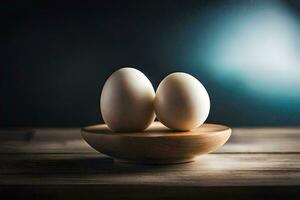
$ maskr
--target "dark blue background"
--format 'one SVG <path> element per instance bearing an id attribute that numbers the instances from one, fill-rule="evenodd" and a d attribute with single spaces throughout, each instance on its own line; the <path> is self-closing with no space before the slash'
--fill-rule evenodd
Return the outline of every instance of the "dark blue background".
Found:
<path id="1" fill-rule="evenodd" d="M 238 1 L 208 1 L 84 1 L 80 3 L 58 2 L 29 1 L 11 2 L 1 5 L 1 19 L 2 29 L 1 33 L 0 110 L 0 126 L 79 126 L 101 122 L 101 117 L 99 111 L 99 95 L 105 80 L 114 70 L 124 66 L 132 66 L 144 72 L 153 83 L 154 87 L 169 73 L 177 71 L 183 71 L 191 74 L 198 78 L 208 90 L 212 103 L 211 111 L 208 121 L 233 126 L 279 126 L 300 125 L 300 112 L 298 100 L 286 100 L 284 107 L 278 102 L 274 104 L 244 92 L 245 88 L 241 82 L 233 77 L 230 83 L 218 81 L 208 72 L 210 67 L 199 61 L 191 59 L 195 47 L 194 38 L 200 38 L 196 30 L 209 28 L 210 23 L 206 21 L 206 13 L 216 12 L 220 18 L 227 8 L 238 9 Z M 287 5 L 298 12 L 300 5 L 295 1 L 285 1 Z M 248 1 L 249 6 L 255 6 L 261 1 Z M 203 45 L 202 50 L 208 48 Z M 199 19 L 198 24 L 194 19 Z"/>

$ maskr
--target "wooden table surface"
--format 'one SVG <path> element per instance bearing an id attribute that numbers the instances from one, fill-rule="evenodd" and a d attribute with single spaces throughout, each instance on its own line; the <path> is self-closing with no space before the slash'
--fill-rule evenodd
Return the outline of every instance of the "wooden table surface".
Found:
<path id="1" fill-rule="evenodd" d="M 281 199 L 300 198 L 300 128 L 234 128 L 232 135 L 227 144 L 216 152 L 199 157 L 196 162 L 183 164 L 155 166 L 122 164 L 123 163 L 114 163 L 112 159 L 93 150 L 81 139 L 80 128 L 28 128 L 24 129 L 14 129 L 0 130 L 0 197 L 24 199 L 26 198 L 35 199 L 45 198 L 50 199 L 58 199 L 109 198 L 152 199 L 158 197 L 166 199 L 188 199 L 194 197 L 200 198 L 245 199 L 251 199 L 255 198 L 266 199 L 283 198 Z"/>

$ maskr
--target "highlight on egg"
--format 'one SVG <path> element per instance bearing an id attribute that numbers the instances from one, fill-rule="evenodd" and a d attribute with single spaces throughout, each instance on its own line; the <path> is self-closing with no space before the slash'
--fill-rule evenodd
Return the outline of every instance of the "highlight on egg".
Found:
<path id="1" fill-rule="evenodd" d="M 100 102 L 100 108 L 103 120 L 111 130 L 118 132 L 118 131 L 127 132 L 143 131 L 153 122 L 155 118 L 154 107 L 155 91 L 151 83 L 147 77 L 140 71 L 136 69 L 130 67 L 126 67 L 118 70 L 113 73 L 106 81 L 104 85 L 101 93 Z"/>
<path id="2" fill-rule="evenodd" d="M 194 77 L 186 73 L 177 72 L 169 75 L 162 80 L 157 89 L 156 94 L 154 105 L 156 115 L 160 122 L 161 122 L 166 126 L 173 130 L 186 131 L 193 129 L 203 124 L 207 118 L 209 114 L 210 106 L 210 101 L 209 96 L 204 86 Z"/>

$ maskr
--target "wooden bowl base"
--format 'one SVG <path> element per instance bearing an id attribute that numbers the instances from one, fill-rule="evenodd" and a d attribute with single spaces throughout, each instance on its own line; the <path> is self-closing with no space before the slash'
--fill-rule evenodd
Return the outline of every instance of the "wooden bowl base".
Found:
<path id="1" fill-rule="evenodd" d="M 148 164 L 153 165 L 174 164 L 185 163 L 194 161 L 196 156 L 206 154 L 214 151 L 221 147 L 229 138 L 231 134 L 231 129 L 225 126 L 216 124 L 204 124 L 197 128 L 190 131 L 180 132 L 169 129 L 159 122 L 153 122 L 149 128 L 141 132 L 113 132 L 104 124 L 85 127 L 82 130 L 82 136 L 86 142 L 96 150 L 121 162 L 137 164 Z"/>
<path id="2" fill-rule="evenodd" d="M 195 158 L 193 157 L 191 158 L 183 158 L 179 159 L 165 160 L 152 160 L 136 161 L 130 160 L 114 159 L 114 163 L 115 162 L 130 164 L 134 164 L 151 165 L 159 165 L 176 164 L 181 164 L 185 163 L 194 162 L 195 160 Z"/>

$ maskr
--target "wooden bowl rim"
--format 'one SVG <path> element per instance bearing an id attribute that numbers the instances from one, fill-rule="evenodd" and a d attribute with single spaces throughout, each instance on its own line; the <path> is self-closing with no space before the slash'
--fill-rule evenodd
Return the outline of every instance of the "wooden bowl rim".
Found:
<path id="1" fill-rule="evenodd" d="M 195 136 L 205 136 L 219 134 L 226 134 L 231 133 L 231 128 L 228 127 L 224 125 L 216 124 L 206 123 L 200 126 L 199 127 L 189 131 L 175 131 L 168 128 L 163 125 L 162 123 L 155 121 L 144 131 L 136 132 L 114 132 L 108 128 L 109 127 L 105 124 L 100 124 L 92 125 L 84 127 L 81 129 L 82 133 L 95 134 L 104 135 L 128 137 L 144 137 L 142 138 L 149 137 L 174 137 Z"/>

